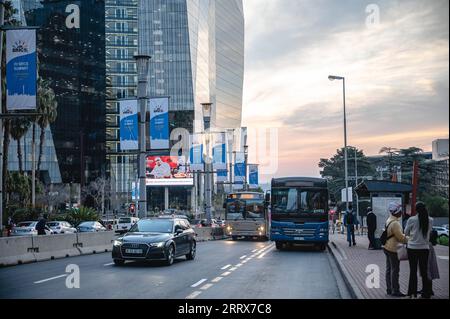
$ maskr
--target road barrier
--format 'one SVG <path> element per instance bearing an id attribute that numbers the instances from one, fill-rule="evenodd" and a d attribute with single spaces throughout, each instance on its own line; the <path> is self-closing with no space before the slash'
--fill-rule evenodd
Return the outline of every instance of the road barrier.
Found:
<path id="1" fill-rule="evenodd" d="M 0 266 L 6 266 L 68 257 L 97 253 L 107 252 L 112 250 L 112 242 L 115 238 L 115 234 L 112 230 L 107 232 L 87 233 L 65 234 L 41 236 L 6 237 L 0 238 Z"/>
<path id="2" fill-rule="evenodd" d="M 30 235 L 25 237 L 6 237 L 0 238 L 0 266 L 13 265 L 33 262 L 37 260 L 34 254 L 33 239 Z"/>
<path id="3" fill-rule="evenodd" d="M 197 241 L 203 241 L 218 240 L 225 239 L 226 237 L 225 233 L 223 228 L 219 228 L 219 227 L 215 228 L 207 227 L 203 227 L 199 228 L 197 227 L 193 229 L 195 230 L 195 232 L 197 235 Z"/>

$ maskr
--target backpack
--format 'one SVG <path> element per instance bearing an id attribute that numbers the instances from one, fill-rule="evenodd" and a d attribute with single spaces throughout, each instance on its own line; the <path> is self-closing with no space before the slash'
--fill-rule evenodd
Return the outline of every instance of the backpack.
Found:
<path id="1" fill-rule="evenodd" d="M 382 234 L 381 233 L 380 241 L 382 245 L 385 245 L 389 239 L 390 239 L 395 236 L 394 235 L 388 236 L 388 232 L 389 226 L 395 221 L 391 221 L 384 230 Z"/>

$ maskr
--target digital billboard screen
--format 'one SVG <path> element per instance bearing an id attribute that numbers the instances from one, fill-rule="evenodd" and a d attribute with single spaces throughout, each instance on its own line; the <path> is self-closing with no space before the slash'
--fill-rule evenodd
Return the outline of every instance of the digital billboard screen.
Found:
<path id="1" fill-rule="evenodd" d="M 163 156 L 148 156 L 146 166 L 146 182 L 147 186 L 193 186 L 194 182 L 192 172 L 186 162 L 184 157 Z"/>

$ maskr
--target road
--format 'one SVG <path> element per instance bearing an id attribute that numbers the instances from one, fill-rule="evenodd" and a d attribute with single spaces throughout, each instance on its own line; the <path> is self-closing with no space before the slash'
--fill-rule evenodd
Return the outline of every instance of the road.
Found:
<path id="1" fill-rule="evenodd" d="M 106 299 L 260 299 L 337 299 L 351 297 L 329 252 L 320 252 L 305 248 L 296 248 L 286 251 L 277 251 L 272 242 L 236 241 L 227 240 L 199 243 L 196 260 L 190 262 L 181 257 L 170 268 L 157 263 L 128 263 L 123 267 L 113 266 L 110 254 L 102 254 L 83 256 L 4 268 L 0 269 L 0 298 L 5 298 Z M 80 270 L 80 287 L 70 289 L 66 287 L 67 276 L 66 267 L 71 264 L 77 265 Z"/>

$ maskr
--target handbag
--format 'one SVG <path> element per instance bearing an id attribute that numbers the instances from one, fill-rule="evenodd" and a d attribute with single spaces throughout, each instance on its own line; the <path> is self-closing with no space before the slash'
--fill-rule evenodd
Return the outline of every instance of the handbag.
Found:
<path id="1" fill-rule="evenodd" d="M 408 254 L 407 245 L 402 245 L 397 251 L 398 258 L 400 261 L 404 261 L 408 260 Z"/>

